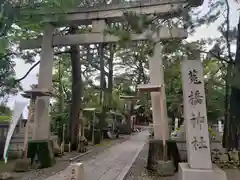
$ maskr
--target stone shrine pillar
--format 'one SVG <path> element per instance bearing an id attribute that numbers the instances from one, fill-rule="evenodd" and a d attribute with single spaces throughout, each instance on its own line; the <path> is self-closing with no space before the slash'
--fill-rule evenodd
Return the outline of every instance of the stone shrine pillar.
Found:
<path id="1" fill-rule="evenodd" d="M 155 46 L 154 52 L 153 56 L 149 59 L 150 81 L 151 84 L 157 85 L 161 85 L 163 86 L 161 90 L 163 92 L 155 92 L 151 92 L 152 114 L 153 120 L 154 134 L 154 138 L 157 139 L 162 139 L 161 126 L 164 128 L 165 138 L 168 139 L 169 137 L 169 133 L 168 120 L 166 103 L 166 99 L 164 83 L 164 71 L 163 67 L 161 54 L 162 52 L 162 48 L 159 42 Z M 163 98 L 163 107 L 164 111 L 160 113 L 160 99 Z M 163 115 L 164 119 L 161 119 L 161 113 L 163 113 Z M 161 93 L 162 93 L 162 97 L 161 94 Z"/>
<path id="2" fill-rule="evenodd" d="M 50 90 L 52 86 L 52 80 L 53 58 L 53 48 L 52 44 L 53 36 L 53 26 L 52 26 L 48 24 L 45 28 L 42 43 L 42 50 L 40 60 L 39 76 L 38 81 L 38 89 L 45 89 Z M 48 140 L 50 137 L 50 126 L 49 109 L 50 97 L 46 96 L 42 96 L 44 97 L 37 97 L 35 105 L 36 111 L 35 110 L 34 120 L 35 132 L 34 130 L 33 139 L 36 140 Z"/>
<path id="3" fill-rule="evenodd" d="M 182 75 L 183 87 L 184 109 L 184 115 L 186 136 L 188 163 L 179 163 L 179 180 L 227 180 L 225 172 L 220 169 L 216 167 L 213 168 L 211 160 L 211 154 L 208 130 L 207 116 L 204 85 L 203 68 L 201 61 L 199 59 L 195 60 L 184 60 L 182 64 Z"/>
<path id="4" fill-rule="evenodd" d="M 40 96 L 36 95 L 37 96 L 35 104 L 34 123 L 34 127 L 32 140 L 29 141 L 28 150 L 29 153 L 34 155 L 38 160 L 42 168 L 46 168 L 51 166 L 55 163 L 52 149 L 50 141 L 50 124 L 49 109 L 50 97 L 44 93 Z M 51 91 L 52 83 L 53 56 L 53 48 L 52 44 L 53 38 L 53 33 L 54 29 L 52 25 L 47 24 L 44 29 L 42 43 L 42 49 L 40 59 L 40 63 L 38 83 L 37 89 L 34 90 L 39 93 L 46 91 Z"/>
<path id="5" fill-rule="evenodd" d="M 28 108 L 29 112 L 28 114 L 28 118 L 29 118 L 27 123 L 28 127 L 27 126 L 28 130 L 28 139 L 32 139 L 34 130 L 34 122 L 35 106 L 35 100 L 31 99 L 30 98 L 30 102 Z"/>

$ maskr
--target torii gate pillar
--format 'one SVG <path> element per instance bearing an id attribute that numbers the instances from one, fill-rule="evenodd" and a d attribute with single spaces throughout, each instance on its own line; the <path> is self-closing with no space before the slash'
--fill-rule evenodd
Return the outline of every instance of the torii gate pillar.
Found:
<path id="1" fill-rule="evenodd" d="M 29 141 L 28 152 L 31 154 L 35 154 L 38 158 L 40 162 L 41 167 L 45 168 L 53 165 L 55 161 L 50 143 L 50 122 L 49 109 L 50 97 L 46 96 L 41 97 L 37 97 L 35 107 L 34 123 L 33 136 L 32 141 Z M 42 48 L 40 58 L 40 63 L 38 83 L 38 89 L 50 90 L 52 86 L 52 80 L 53 58 L 53 48 L 52 44 L 54 27 L 48 23 L 44 29 L 42 43 Z M 38 157 L 43 155 L 45 157 Z M 41 151 L 41 153 L 38 152 Z"/>
<path id="2" fill-rule="evenodd" d="M 40 65 L 39 72 L 38 85 L 38 89 L 45 89 L 50 90 L 52 86 L 52 80 L 53 58 L 53 48 L 52 44 L 53 34 L 53 26 L 49 25 L 45 25 L 44 33 L 42 43 L 42 50 L 40 56 Z M 36 140 L 46 140 L 50 138 L 50 124 L 49 109 L 50 97 L 46 96 L 42 97 L 38 97 L 36 101 L 36 107 L 35 105 L 36 110 L 34 118 L 35 120 L 35 130 L 33 135 L 33 139 Z"/>
<path id="3" fill-rule="evenodd" d="M 150 83 L 156 85 L 162 85 L 162 97 L 160 93 L 161 92 L 151 92 L 152 113 L 153 120 L 154 134 L 154 138 L 157 139 L 162 139 L 162 133 L 164 133 L 165 139 L 168 139 L 169 137 L 168 118 L 167 113 L 166 100 L 164 82 L 164 71 L 162 61 L 162 55 L 161 57 L 162 49 L 160 43 L 157 43 L 155 46 L 153 55 L 149 60 L 150 79 Z M 163 112 L 161 112 L 160 107 L 160 101 L 163 101 Z M 164 132 L 161 132 L 161 129 L 164 129 Z M 159 98 L 163 97 L 163 99 L 162 100 Z M 163 116 L 161 116 L 161 113 L 163 113 Z M 165 117 L 162 120 L 161 117 Z"/>

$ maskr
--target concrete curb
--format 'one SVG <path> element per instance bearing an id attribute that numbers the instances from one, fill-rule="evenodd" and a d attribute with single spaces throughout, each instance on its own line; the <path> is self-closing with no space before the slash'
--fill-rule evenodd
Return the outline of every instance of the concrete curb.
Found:
<path id="1" fill-rule="evenodd" d="M 138 149 L 138 150 L 134 155 L 134 156 L 129 164 L 127 164 L 123 170 L 121 172 L 116 178 L 116 180 L 124 180 L 124 179 L 132 166 L 137 158 L 139 154 L 143 148 L 145 144 L 143 144 L 143 146 Z"/>
<path id="2" fill-rule="evenodd" d="M 90 151 L 86 151 L 85 153 L 82 153 L 74 157 L 68 159 L 70 162 L 75 161 L 76 161 L 81 157 L 85 155 L 90 153 L 91 151 L 92 153 L 92 150 L 88 150 Z"/>

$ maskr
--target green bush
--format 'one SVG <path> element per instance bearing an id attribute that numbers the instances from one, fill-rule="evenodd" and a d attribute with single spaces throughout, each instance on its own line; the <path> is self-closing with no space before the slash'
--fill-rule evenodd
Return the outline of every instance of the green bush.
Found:
<path id="1" fill-rule="evenodd" d="M 211 136 L 215 137 L 216 136 L 216 132 L 211 129 L 213 128 L 208 128 L 208 132 L 209 132 Z"/>
<path id="2" fill-rule="evenodd" d="M 65 134 L 67 134 L 68 126 L 68 114 L 66 113 L 62 113 L 60 114 L 56 114 L 52 115 L 51 130 L 52 133 L 53 131 L 55 135 L 56 134 L 59 138 L 59 142 L 62 142 L 63 128 L 64 123 L 66 125 L 65 128 Z M 65 140 L 67 140 L 67 136 L 65 136 Z"/>
<path id="3" fill-rule="evenodd" d="M 91 130 L 90 130 L 87 128 L 84 129 L 84 134 L 87 140 L 90 141 L 92 140 L 92 134 Z"/>

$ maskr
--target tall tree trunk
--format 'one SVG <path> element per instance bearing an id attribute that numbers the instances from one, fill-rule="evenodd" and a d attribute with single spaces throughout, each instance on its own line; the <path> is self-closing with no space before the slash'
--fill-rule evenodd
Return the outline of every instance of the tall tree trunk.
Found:
<path id="1" fill-rule="evenodd" d="M 144 63 L 142 59 L 144 58 L 144 55 L 142 54 L 142 50 L 139 55 L 135 55 L 135 61 L 138 63 L 137 68 L 137 72 L 138 76 L 137 79 L 137 83 L 135 87 L 137 93 L 137 88 L 138 84 L 143 84 L 141 83 L 146 84 L 147 84 L 147 81 L 146 76 L 144 70 L 144 66 L 143 62 Z"/>
<path id="2" fill-rule="evenodd" d="M 230 80 L 232 75 L 233 63 L 231 62 L 229 62 L 227 66 L 227 71 L 225 79 L 225 94 L 224 107 L 225 111 L 224 116 L 224 125 L 223 142 L 223 147 L 226 148 L 227 146 L 228 139 L 229 135 L 230 132 L 228 131 L 229 127 L 229 109 L 230 93 L 230 89 L 229 80 Z"/>
<path id="3" fill-rule="evenodd" d="M 114 55 L 115 45 L 110 45 L 110 56 L 108 60 L 108 67 L 109 71 L 108 76 L 108 107 L 111 107 L 112 105 L 112 99 L 113 83 L 113 61 Z"/>
<path id="4" fill-rule="evenodd" d="M 145 54 L 142 54 L 145 52 L 142 51 L 142 47 L 140 47 L 140 53 L 138 57 L 139 58 L 138 62 L 139 60 L 139 73 L 141 77 L 141 81 L 145 84 L 147 84 L 146 79 L 145 73 L 144 70 L 144 60 L 143 59 L 145 58 Z"/>
<path id="5" fill-rule="evenodd" d="M 239 142 L 240 134 L 240 110 L 239 112 L 240 106 L 240 85 L 239 81 L 240 73 L 240 16 L 239 18 L 238 27 L 237 44 L 235 60 L 235 65 L 233 69 L 233 75 L 231 79 L 231 90 L 230 103 L 229 122 L 229 129 L 227 129 L 228 134 L 227 132 L 228 138 L 226 143 L 225 141 L 225 145 L 227 149 L 234 149 L 240 150 L 240 140 Z"/>
<path id="6" fill-rule="evenodd" d="M 139 59 L 140 59 L 139 56 L 140 55 L 135 55 L 134 58 L 135 58 L 135 62 L 137 62 L 137 70 L 136 68 L 137 74 L 137 80 L 135 88 L 135 92 L 139 91 L 138 90 L 138 88 L 137 88 L 140 83 L 141 85 L 142 80 L 141 67 L 141 63 Z"/>
<path id="7" fill-rule="evenodd" d="M 103 102 L 103 98 L 106 85 L 105 80 L 105 75 L 104 71 L 105 73 L 104 66 L 104 45 L 102 42 L 99 46 L 99 50 L 100 66 L 100 104 L 104 103 Z"/>
<path id="8" fill-rule="evenodd" d="M 70 51 L 71 56 L 72 72 L 72 92 L 70 117 L 69 126 L 70 141 L 72 146 L 72 150 L 76 150 L 77 148 L 78 143 L 79 127 L 79 114 L 81 106 L 81 100 L 82 92 L 81 94 L 82 88 L 81 68 L 80 55 L 80 50 L 78 45 L 73 45 L 75 46 L 71 46 Z M 70 29 L 70 34 L 76 34 L 78 29 L 76 26 L 71 26 Z"/>
<path id="9" fill-rule="evenodd" d="M 106 85 L 105 72 L 104 65 L 105 67 L 104 54 L 104 50 L 105 44 L 101 43 L 99 46 L 100 69 L 100 104 L 102 108 L 101 114 L 100 117 L 99 125 L 99 129 L 102 130 L 104 126 L 106 113 L 108 109 L 108 107 L 106 105 L 106 101 L 107 95 L 106 90 L 107 92 Z"/>
<path id="10" fill-rule="evenodd" d="M 62 83 L 62 77 L 61 66 L 61 62 L 59 59 L 59 68 L 58 66 L 59 70 L 58 69 L 59 77 L 59 113 L 63 113 L 64 109 L 64 95 Z"/>
<path id="11" fill-rule="evenodd" d="M 143 83 L 146 84 L 147 82 L 146 83 L 146 78 L 144 70 L 143 61 L 142 60 L 138 60 L 140 61 L 140 70 L 139 68 L 141 77 Z"/>

